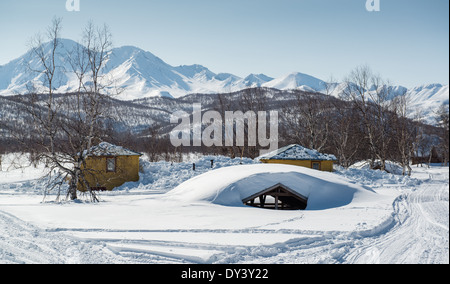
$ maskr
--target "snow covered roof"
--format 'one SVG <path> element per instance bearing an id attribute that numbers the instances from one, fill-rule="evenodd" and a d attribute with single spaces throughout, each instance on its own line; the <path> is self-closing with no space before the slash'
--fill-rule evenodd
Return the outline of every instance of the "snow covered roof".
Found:
<path id="1" fill-rule="evenodd" d="M 308 198 L 308 205 L 307 210 L 321 210 L 331 208 L 340 207 L 349 204 L 353 199 L 357 192 L 359 197 L 368 194 L 375 194 L 370 190 L 351 183 L 346 179 L 332 173 L 316 171 L 312 169 L 289 165 L 261 164 L 255 164 L 251 165 L 242 165 L 226 167 L 211 171 L 193 178 L 185 182 L 166 194 L 169 198 L 187 202 L 208 202 L 219 205 L 239 207 L 244 205 L 243 200 L 261 192 L 278 184 L 282 184 L 298 194 Z"/>
<path id="2" fill-rule="evenodd" d="M 333 155 L 320 153 L 316 150 L 309 149 L 297 144 L 293 144 L 288 146 L 281 148 L 277 150 L 261 156 L 257 159 L 262 160 L 303 160 L 324 161 L 335 161 L 338 159 Z"/>
<path id="3" fill-rule="evenodd" d="M 127 149 L 120 146 L 118 146 L 105 142 L 101 142 L 98 146 L 94 146 L 90 148 L 88 156 L 142 156 L 142 154 Z"/>

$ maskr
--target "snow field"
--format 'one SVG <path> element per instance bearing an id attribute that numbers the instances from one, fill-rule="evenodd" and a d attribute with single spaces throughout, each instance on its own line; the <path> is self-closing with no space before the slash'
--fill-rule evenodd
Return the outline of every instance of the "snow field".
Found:
<path id="1" fill-rule="evenodd" d="M 166 162 L 153 163 L 143 162 L 143 171 L 140 182 L 126 184 L 113 192 L 101 194 L 101 203 L 95 204 L 83 201 L 56 203 L 50 194 L 43 203 L 43 182 L 38 179 L 43 174 L 42 166 L 6 170 L 8 162 L 3 163 L 3 170 L 0 174 L 0 257 L 0 263 L 448 263 L 449 250 L 448 243 L 449 210 L 448 205 L 448 167 L 416 168 L 411 178 L 363 169 L 339 170 L 329 175 L 334 179 L 347 182 L 364 191 L 355 194 L 351 202 L 340 206 L 330 206 L 326 209 L 299 211 L 273 211 L 229 204 L 218 204 L 207 198 L 183 200 L 171 197 L 170 191 L 192 178 L 204 175 L 216 178 L 210 168 L 210 160 L 214 159 L 215 168 L 224 171 L 255 163 L 250 160 L 234 160 L 223 157 L 192 157 L 188 161 L 173 164 Z M 196 162 L 196 172 L 192 170 L 192 162 Z"/>

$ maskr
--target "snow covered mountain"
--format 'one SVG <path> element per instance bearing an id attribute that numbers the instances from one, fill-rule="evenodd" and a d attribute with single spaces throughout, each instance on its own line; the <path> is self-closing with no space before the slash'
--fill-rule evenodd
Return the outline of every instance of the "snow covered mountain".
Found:
<path id="1" fill-rule="evenodd" d="M 171 66 L 150 52 L 131 46 L 124 46 L 113 49 L 106 67 L 106 78 L 114 78 L 113 87 L 109 90 L 112 94 L 117 87 L 123 91 L 117 99 L 126 100 L 132 100 L 150 97 L 172 97 L 177 98 L 194 93 L 201 93 L 208 94 L 215 93 L 234 92 L 250 87 L 264 87 L 282 90 L 297 89 L 305 91 L 326 93 L 326 82 L 312 76 L 296 72 L 285 75 L 279 78 L 272 78 L 262 74 L 251 74 L 244 79 L 229 73 L 215 73 L 201 65 L 193 65 Z M 30 71 L 30 69 L 41 70 L 39 61 L 29 52 L 5 65 L 0 67 L 0 95 L 11 95 L 25 93 L 31 86 L 38 89 L 44 87 L 43 74 Z M 421 108 L 425 116 L 433 109 L 444 103 L 449 103 L 449 94 L 448 85 L 432 84 L 416 87 L 408 90 L 401 86 L 392 86 L 394 93 L 408 92 L 412 100 L 413 107 Z M 74 91 L 77 85 L 75 76 L 70 73 L 71 67 L 68 59 L 68 51 L 72 50 L 77 47 L 77 43 L 68 39 L 61 39 L 62 46 L 57 52 L 56 64 L 60 70 L 54 84 L 56 91 L 61 93 Z M 344 83 L 333 83 L 329 89 L 332 95 L 338 97 L 344 87 Z M 50 52 L 50 44 L 44 44 L 43 48 L 46 52 Z"/>
<path id="2" fill-rule="evenodd" d="M 300 89 L 305 91 L 320 92 L 324 91 L 326 88 L 326 83 L 321 80 L 311 76 L 297 72 L 296 72 L 281 77 L 273 80 L 262 85 L 265 87 L 273 88 L 282 90 L 293 89 Z"/>
<path id="3" fill-rule="evenodd" d="M 39 72 L 43 70 L 41 61 L 30 51 L 24 55 L 14 60 L 3 66 L 0 66 L 0 95 L 6 95 L 21 94 L 27 92 L 30 87 L 39 88 L 44 86 L 44 74 Z M 56 78 L 54 80 L 55 88 L 62 92 L 66 90 L 70 90 L 75 77 L 66 71 L 71 70 L 70 64 L 67 58 L 67 53 L 75 48 L 77 44 L 73 41 L 69 40 L 61 40 L 61 45 L 57 50 L 57 55 L 55 58 L 55 66 L 57 66 Z M 45 43 L 40 48 L 42 49 L 43 53 L 48 55 L 51 51 L 50 43 Z"/>
<path id="4" fill-rule="evenodd" d="M 256 75 L 252 74 L 245 78 L 241 78 L 232 74 L 224 73 L 217 74 L 200 65 L 171 66 L 153 54 L 136 47 L 124 46 L 112 50 L 110 58 L 106 66 L 106 78 L 114 78 L 114 86 L 123 89 L 119 99 L 130 100 L 155 96 L 180 97 L 190 93 L 214 93 L 239 90 L 248 87 L 258 87 L 273 79 L 263 74 Z M 11 95 L 26 92 L 29 86 L 39 89 L 44 85 L 43 75 L 32 71 L 42 69 L 38 60 L 32 56 L 31 51 L 5 65 L 0 67 L 0 95 Z M 56 64 L 62 72 L 58 72 L 59 76 L 55 82 L 56 92 L 67 92 L 74 91 L 77 85 L 74 76 L 70 74 L 71 67 L 67 56 L 67 52 L 76 48 L 77 43 L 67 39 L 61 39 L 62 46 L 57 50 Z M 43 44 L 43 50 L 50 53 L 50 44 Z"/>
<path id="5" fill-rule="evenodd" d="M 251 74 L 245 78 L 244 79 L 244 85 L 250 87 L 260 87 L 266 83 L 271 81 L 275 79 L 262 74 Z"/>
<path id="6" fill-rule="evenodd" d="M 423 116 L 426 118 L 434 115 L 434 113 L 440 106 L 444 104 L 449 105 L 449 85 L 444 86 L 440 84 L 430 84 L 416 87 L 407 91 L 410 97 L 412 106 L 410 107 L 413 109 L 417 112 L 417 111 L 421 111 Z"/>

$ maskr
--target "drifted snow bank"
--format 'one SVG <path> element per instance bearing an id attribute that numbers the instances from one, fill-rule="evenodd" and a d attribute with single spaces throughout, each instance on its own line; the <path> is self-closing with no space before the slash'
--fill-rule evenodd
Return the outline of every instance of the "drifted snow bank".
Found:
<path id="1" fill-rule="evenodd" d="M 139 181 L 126 183 L 118 188 L 115 188 L 112 194 L 132 192 L 140 191 L 141 192 L 166 193 L 188 180 L 197 176 L 215 169 L 243 164 L 254 164 L 255 162 L 251 159 L 247 158 L 241 159 L 238 158 L 234 159 L 222 156 L 199 156 L 192 154 L 192 155 L 183 157 L 184 162 L 178 163 L 174 163 L 165 161 L 155 162 L 149 162 L 145 156 L 139 161 L 142 168 Z M 213 169 L 211 167 L 211 161 L 213 161 Z M 195 164 L 195 172 L 193 169 L 193 164 Z"/>
<path id="2" fill-rule="evenodd" d="M 307 210 L 322 210 L 344 206 L 352 202 L 356 197 L 366 199 L 376 195 L 372 190 L 353 184 L 348 180 L 333 173 L 323 172 L 301 167 L 287 165 L 269 164 L 256 164 L 252 165 L 243 165 L 227 167 L 212 171 L 193 178 L 185 182 L 166 194 L 168 198 L 180 200 L 187 202 L 208 202 L 219 205 L 232 206 L 244 206 L 242 200 L 280 183 L 281 183 L 300 194 L 309 198 Z"/>
<path id="3" fill-rule="evenodd" d="M 402 168 L 398 163 L 391 161 L 386 161 L 385 164 L 385 168 L 386 172 L 391 174 L 398 175 L 402 175 Z M 356 169 L 371 170 L 371 161 L 369 160 L 365 160 L 357 162 L 351 166 L 350 165 L 350 169 Z M 380 168 L 381 168 L 381 162 L 380 160 L 376 160 L 374 164 L 375 169 Z"/>

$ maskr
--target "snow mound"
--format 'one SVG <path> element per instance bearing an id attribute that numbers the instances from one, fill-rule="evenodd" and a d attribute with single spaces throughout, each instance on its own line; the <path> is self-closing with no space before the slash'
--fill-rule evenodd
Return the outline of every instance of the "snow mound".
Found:
<path id="1" fill-rule="evenodd" d="M 206 173 L 193 178 L 185 182 L 166 194 L 168 198 L 175 199 L 191 203 L 198 202 L 207 202 L 219 205 L 240 207 L 244 206 L 242 200 L 280 183 L 302 195 L 308 197 L 308 205 L 307 210 L 322 210 L 331 208 L 342 207 L 354 201 L 356 197 L 365 199 L 373 197 L 375 194 L 372 190 L 353 184 L 346 179 L 338 176 L 332 173 L 316 171 L 311 169 L 289 165 L 261 164 L 253 165 L 242 165 L 223 168 Z"/>
<path id="2" fill-rule="evenodd" d="M 402 175 L 402 168 L 398 163 L 391 161 L 386 161 L 385 164 L 386 172 L 391 174 L 398 175 Z M 357 162 L 349 167 L 351 168 L 349 169 L 371 169 L 371 161 L 369 160 L 365 160 Z M 381 161 L 377 160 L 375 160 L 374 165 L 374 169 L 380 169 L 381 167 Z"/>

